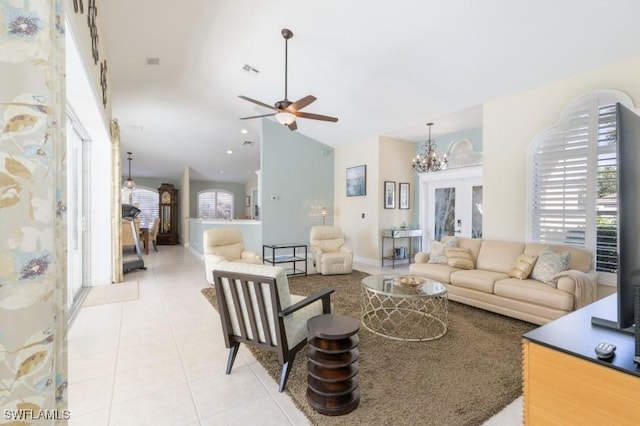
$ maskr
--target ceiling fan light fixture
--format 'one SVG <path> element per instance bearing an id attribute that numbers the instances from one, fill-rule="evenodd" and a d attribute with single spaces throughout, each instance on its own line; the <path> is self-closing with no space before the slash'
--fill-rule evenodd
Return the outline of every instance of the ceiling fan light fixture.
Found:
<path id="1" fill-rule="evenodd" d="M 283 125 L 287 125 L 287 126 L 291 124 L 296 121 L 296 116 L 293 114 L 289 112 L 281 112 L 276 114 L 275 115 L 275 119 Z"/>

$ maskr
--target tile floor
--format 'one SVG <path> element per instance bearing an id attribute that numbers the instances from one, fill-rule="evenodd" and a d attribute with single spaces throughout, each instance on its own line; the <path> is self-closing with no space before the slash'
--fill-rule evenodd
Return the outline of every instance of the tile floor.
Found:
<path id="1" fill-rule="evenodd" d="M 240 351 L 231 375 L 224 374 L 227 359 L 218 316 L 199 291 L 207 285 L 201 260 L 187 249 L 177 246 L 160 246 L 158 252 L 145 256 L 146 271 L 140 270 L 125 274 L 125 281 L 139 281 L 139 300 L 86 307 L 80 310 L 68 333 L 69 408 L 71 412 L 70 426 L 181 425 L 307 425 L 308 421 L 286 394 L 277 392 L 277 385 L 244 347 Z M 484 425 L 489 426 L 508 426 L 521 424 L 521 401 L 517 400 Z M 370 273 L 380 273 L 381 268 L 356 264 L 357 269 Z M 408 271 L 406 266 L 395 271 Z"/>

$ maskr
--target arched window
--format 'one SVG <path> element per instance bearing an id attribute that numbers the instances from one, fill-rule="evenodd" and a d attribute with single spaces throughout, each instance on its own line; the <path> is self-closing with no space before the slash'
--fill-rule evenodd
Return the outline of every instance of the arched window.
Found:
<path id="1" fill-rule="evenodd" d="M 573 245 L 588 248 L 596 255 L 596 270 L 607 273 L 614 273 L 617 269 L 617 166 L 616 143 L 617 120 L 615 103 L 619 102 L 633 109 L 631 99 L 622 92 L 611 90 L 601 90 L 579 97 L 567 106 L 558 124 L 540 133 L 532 142 L 529 152 L 529 213 L 529 237 L 534 241 Z"/>
<path id="2" fill-rule="evenodd" d="M 133 190 L 131 197 L 131 203 L 142 211 L 139 216 L 141 227 L 151 227 L 155 218 L 159 216 L 159 195 L 157 189 L 154 189 L 138 185 Z M 123 203 L 127 203 L 129 199 L 128 190 L 124 189 L 122 191 L 122 197 Z"/>
<path id="3" fill-rule="evenodd" d="M 218 219 L 229 220 L 233 218 L 234 206 L 234 194 L 230 192 L 218 189 L 209 189 L 198 192 L 198 218 L 210 220 Z"/>

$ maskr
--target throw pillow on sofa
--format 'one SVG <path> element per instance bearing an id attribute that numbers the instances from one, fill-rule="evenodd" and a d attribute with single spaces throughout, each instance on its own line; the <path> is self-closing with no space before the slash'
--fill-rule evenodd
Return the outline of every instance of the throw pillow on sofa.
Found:
<path id="1" fill-rule="evenodd" d="M 554 287 L 558 284 L 552 278 L 554 275 L 559 273 L 568 269 L 570 254 L 568 251 L 560 252 L 554 252 L 550 247 L 546 247 L 543 251 L 539 253 L 538 258 L 531 273 L 531 278 L 545 283 Z"/>
<path id="2" fill-rule="evenodd" d="M 445 248 L 445 251 L 447 259 L 447 264 L 452 267 L 463 269 L 473 269 L 475 265 L 472 255 L 471 250 L 467 248 L 459 248 L 455 247 L 453 248 Z"/>
<path id="3" fill-rule="evenodd" d="M 526 254 L 521 254 L 516 258 L 508 276 L 522 280 L 527 279 L 531 273 L 537 260 L 538 256 Z"/>
<path id="4" fill-rule="evenodd" d="M 455 238 L 447 241 L 443 243 L 434 240 L 430 240 L 430 252 L 429 256 L 428 263 L 437 264 L 447 264 L 447 256 L 445 252 L 446 248 L 457 247 L 457 241 Z"/>

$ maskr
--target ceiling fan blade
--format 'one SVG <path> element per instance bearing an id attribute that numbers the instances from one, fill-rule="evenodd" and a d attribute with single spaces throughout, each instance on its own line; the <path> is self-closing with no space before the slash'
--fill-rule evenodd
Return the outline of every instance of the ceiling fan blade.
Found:
<path id="1" fill-rule="evenodd" d="M 299 117 L 304 118 L 318 120 L 324 121 L 337 122 L 338 118 L 322 115 L 310 113 L 300 112 L 295 112 L 295 115 Z"/>
<path id="2" fill-rule="evenodd" d="M 316 100 L 317 98 L 311 95 L 302 98 L 298 100 L 286 108 L 285 110 L 289 112 L 295 112 L 300 110 L 307 106 Z"/>
<path id="3" fill-rule="evenodd" d="M 268 113 L 270 114 L 257 115 L 255 116 L 245 117 L 239 118 L 242 120 L 252 119 L 256 118 L 259 118 L 273 116 L 277 113 Z"/>
<path id="4" fill-rule="evenodd" d="M 295 121 L 294 121 L 290 124 L 286 126 L 290 129 L 288 130 L 295 131 L 297 129 L 297 125 Z"/>
<path id="5" fill-rule="evenodd" d="M 239 99 L 240 98 L 266 108 L 277 111 L 279 112 L 280 110 L 271 105 L 249 98 L 245 96 L 239 95 Z"/>

